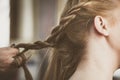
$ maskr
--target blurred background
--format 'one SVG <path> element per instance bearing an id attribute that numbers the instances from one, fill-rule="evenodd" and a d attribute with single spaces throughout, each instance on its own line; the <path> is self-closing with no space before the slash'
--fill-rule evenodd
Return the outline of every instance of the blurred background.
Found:
<path id="1" fill-rule="evenodd" d="M 8 46 L 13 43 L 20 43 L 22 42 L 27 43 L 31 43 L 40 40 L 44 41 L 50 34 L 51 29 L 57 25 L 59 21 L 60 15 L 67 0 L 0 0 L 0 36 L 1 34 L 0 41 L 0 47 L 4 47 Z M 45 74 L 43 73 L 45 72 L 41 70 L 40 69 L 44 56 L 44 54 L 46 50 L 42 50 L 40 51 L 34 51 L 30 52 L 35 54 L 32 55 L 32 57 L 27 64 L 27 65 L 29 68 L 30 72 L 31 72 L 34 79 L 34 80 L 38 80 L 39 76 L 40 78 L 39 74 Z M 22 69 L 19 69 L 16 73 L 16 71 L 4 73 L 0 72 L 0 80 L 25 80 L 24 74 Z M 119 74 L 120 76 L 120 72 L 118 70 L 115 74 L 115 75 L 117 78 Z M 47 64 L 46 64 L 47 62 L 46 61 L 42 67 L 43 69 L 45 68 Z M 37 54 L 37 53 L 41 53 L 42 54 Z M 39 70 L 40 70 L 42 72 L 40 73 Z"/>
<path id="2" fill-rule="evenodd" d="M 0 47 L 4 47 L 8 46 L 13 43 L 20 43 L 22 42 L 27 43 L 31 43 L 40 40 L 45 40 L 50 34 L 51 29 L 57 25 L 59 20 L 60 15 L 66 1 L 67 0 L 0 0 L 0 33 L 1 37 L 0 38 Z M 40 65 L 44 56 L 45 50 L 40 50 L 42 51 L 32 51 L 32 53 L 36 53 L 32 55 L 32 57 L 27 64 L 28 67 L 33 76 L 34 80 L 37 80 L 40 76 L 38 75 L 43 73 L 39 73 L 40 67 Z M 25 80 L 24 74 L 22 69 L 18 69 L 20 70 L 16 72 L 16 71 L 5 73 L 0 72 L 0 80 Z M 46 64 L 42 67 L 44 68 Z M 41 53 L 42 54 L 37 54 L 37 53 Z M 44 71 L 43 72 L 44 74 Z"/>

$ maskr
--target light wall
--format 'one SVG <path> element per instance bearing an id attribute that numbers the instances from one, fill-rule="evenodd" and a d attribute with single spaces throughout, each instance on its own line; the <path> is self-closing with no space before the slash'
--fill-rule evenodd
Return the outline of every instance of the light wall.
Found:
<path id="1" fill-rule="evenodd" d="M 10 21 L 9 14 L 10 10 L 9 12 L 10 9 L 9 0 L 0 0 L 0 47 L 5 47 L 9 45 L 9 42 L 10 38 L 9 40 L 10 36 Z"/>
<path id="2" fill-rule="evenodd" d="M 21 5 L 19 9 L 20 9 L 19 13 L 20 11 L 19 16 L 19 24 L 18 22 L 19 26 L 19 38 L 21 41 L 28 42 L 32 41 L 32 40 L 34 37 L 33 38 L 34 32 L 33 33 L 34 29 L 33 23 L 34 25 L 33 20 L 34 20 L 33 15 L 33 0 L 23 0 L 19 1 L 22 3 L 20 3 Z"/>

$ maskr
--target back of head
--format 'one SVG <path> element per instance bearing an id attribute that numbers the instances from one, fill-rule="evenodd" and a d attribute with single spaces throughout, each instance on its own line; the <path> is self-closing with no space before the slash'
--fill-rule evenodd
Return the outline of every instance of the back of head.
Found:
<path id="1" fill-rule="evenodd" d="M 47 37 L 49 38 L 45 41 L 51 44 L 54 44 L 53 51 L 51 54 L 48 66 L 46 73 L 44 77 L 44 80 L 68 80 L 72 75 L 75 71 L 82 57 L 85 53 L 85 50 L 87 46 L 87 43 L 89 35 L 89 31 L 92 26 L 94 21 L 94 17 L 97 15 L 106 16 L 108 16 L 108 12 L 116 7 L 116 3 L 114 2 L 117 0 L 68 0 L 68 1 L 62 14 L 61 17 L 59 25 L 55 28 L 53 30 L 50 37 Z"/>

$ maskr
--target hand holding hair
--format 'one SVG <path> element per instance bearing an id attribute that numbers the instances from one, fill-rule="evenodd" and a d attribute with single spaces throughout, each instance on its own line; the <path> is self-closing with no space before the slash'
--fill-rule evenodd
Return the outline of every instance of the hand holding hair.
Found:
<path id="1" fill-rule="evenodd" d="M 46 42 L 37 41 L 32 44 L 33 43 L 21 43 L 16 45 L 14 44 L 13 43 L 11 47 L 18 48 L 16 49 L 24 48 L 24 50 L 15 56 L 14 57 L 15 60 L 13 62 L 13 66 L 18 67 L 23 67 L 25 74 L 26 80 L 33 80 L 32 76 L 28 69 L 26 65 L 25 65 L 27 60 L 30 58 L 30 55 L 29 55 L 24 52 L 27 52 L 29 50 L 34 50 L 32 49 L 36 50 L 49 47 L 53 47 L 54 46 Z"/>

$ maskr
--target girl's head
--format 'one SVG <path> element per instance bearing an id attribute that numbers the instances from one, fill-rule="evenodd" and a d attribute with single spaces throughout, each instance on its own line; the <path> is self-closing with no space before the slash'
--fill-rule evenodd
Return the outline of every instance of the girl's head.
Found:
<path id="1" fill-rule="evenodd" d="M 119 0 L 68 0 L 68 1 L 64 10 L 61 16 L 60 22 L 58 26 L 54 28 L 51 34 L 51 36 L 44 42 L 48 42 L 48 43 L 53 45 L 53 52 L 49 61 L 49 64 L 47 69 L 46 74 L 44 77 L 44 80 L 68 80 L 70 77 L 74 72 L 75 71 L 78 64 L 81 60 L 83 55 L 86 53 L 87 45 L 88 42 L 91 37 L 91 35 L 95 35 L 98 38 L 103 38 L 109 43 L 112 48 L 113 46 L 115 50 L 120 50 L 119 47 L 118 42 L 120 42 L 120 38 L 119 40 L 118 38 L 120 34 L 119 28 L 120 30 L 120 26 L 119 19 L 120 21 L 119 14 Z"/>
<path id="2" fill-rule="evenodd" d="M 105 30 L 105 29 L 109 29 L 109 28 L 111 29 L 112 26 L 115 26 L 114 24 L 117 24 L 115 23 L 116 22 L 116 18 L 118 18 L 117 16 L 119 16 L 119 12 L 118 12 L 119 11 L 119 6 L 118 6 L 119 4 L 118 5 L 119 1 L 118 0 L 76 0 L 74 1 L 74 0 L 68 0 L 68 3 L 67 4 L 69 4 L 69 5 L 66 5 L 66 7 L 61 17 L 60 25 L 63 25 L 67 23 L 67 25 L 65 27 L 66 29 L 64 30 L 64 32 L 71 41 L 77 44 L 82 44 L 84 41 L 85 43 L 87 42 L 86 40 L 88 40 L 89 36 L 90 36 L 91 29 L 95 28 L 98 33 L 102 35 L 102 34 L 107 36 L 108 33 L 107 33 L 107 31 L 109 31 L 109 30 Z M 105 32 L 103 32 L 104 30 L 106 31 L 106 33 Z M 70 3 L 71 3 L 71 7 L 70 7 Z M 103 30 L 103 31 L 100 31 L 100 30 Z M 119 20 L 117 20 L 118 22 Z M 74 6 L 73 5 L 74 4 Z M 106 28 L 104 29 L 104 28 Z M 76 3 L 76 4 L 75 4 Z M 118 14 L 117 14 L 118 13 Z M 118 24 L 117 25 L 118 25 Z M 103 26 L 104 26 L 104 27 Z"/>

